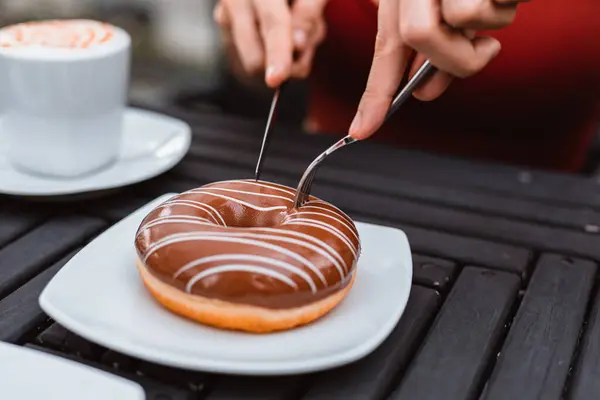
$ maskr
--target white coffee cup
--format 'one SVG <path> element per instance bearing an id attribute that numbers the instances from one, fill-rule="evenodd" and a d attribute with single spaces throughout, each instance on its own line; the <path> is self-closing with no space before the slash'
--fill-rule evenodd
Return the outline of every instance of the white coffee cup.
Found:
<path id="1" fill-rule="evenodd" d="M 129 79 L 131 39 L 125 31 L 116 27 L 90 20 L 62 20 L 26 23 L 0 29 L 0 128 L 6 143 L 0 149 L 15 168 L 30 173 L 56 177 L 70 178 L 92 173 L 110 165 L 118 159 L 122 135 L 123 115 L 126 104 Z"/>

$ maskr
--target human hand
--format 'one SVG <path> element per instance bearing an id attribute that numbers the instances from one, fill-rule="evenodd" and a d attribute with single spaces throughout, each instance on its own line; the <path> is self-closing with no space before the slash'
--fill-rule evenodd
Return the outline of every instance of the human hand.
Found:
<path id="1" fill-rule="evenodd" d="M 350 129 L 350 135 L 355 138 L 362 139 L 369 137 L 379 128 L 383 121 L 404 74 L 405 69 L 413 51 L 417 52 L 410 74 L 414 74 L 427 58 L 438 70 L 427 82 L 414 92 L 415 97 L 424 101 L 433 100 L 445 91 L 454 77 L 464 78 L 475 74 L 481 70 L 499 53 L 501 46 L 496 39 L 489 37 L 477 37 L 474 31 L 499 29 L 512 23 L 515 17 L 518 3 L 528 0 L 373 0 L 379 4 L 378 17 L 378 32 L 376 40 L 374 57 L 367 85 L 359 105 L 358 110 Z"/>
<path id="2" fill-rule="evenodd" d="M 248 76 L 264 75 L 264 80 L 269 87 L 276 87 L 289 78 L 305 78 L 310 72 L 316 49 L 324 38 L 326 29 L 323 14 L 327 0 L 296 0 L 289 6 L 289 0 L 219 0 L 214 11 L 214 19 L 223 31 L 223 36 L 232 56 L 237 59 L 240 69 Z M 298 53 L 297 57 L 293 58 L 294 51 Z"/>

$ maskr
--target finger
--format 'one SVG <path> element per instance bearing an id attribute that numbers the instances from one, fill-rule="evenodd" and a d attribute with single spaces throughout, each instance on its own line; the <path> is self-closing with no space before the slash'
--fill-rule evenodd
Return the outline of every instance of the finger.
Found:
<path id="1" fill-rule="evenodd" d="M 216 23 L 222 28 L 223 28 L 229 25 L 229 20 L 227 19 L 226 18 L 224 10 L 223 3 L 222 2 L 218 2 L 215 6 L 213 10 L 213 18 Z"/>
<path id="2" fill-rule="evenodd" d="M 325 36 L 326 28 L 325 24 L 322 20 L 318 20 L 314 25 L 314 28 L 310 31 L 311 33 L 303 49 L 294 51 L 296 55 L 293 63 L 291 77 L 303 79 L 307 77 L 312 69 L 313 63 L 317 48 L 324 38 Z"/>
<path id="3" fill-rule="evenodd" d="M 233 42 L 241 63 L 246 73 L 253 75 L 264 69 L 264 53 L 256 23 L 255 15 L 250 0 L 223 0 L 223 10 L 225 23 L 231 23 L 231 34 Z"/>
<path id="4" fill-rule="evenodd" d="M 442 0 L 441 5 L 442 19 L 449 25 L 455 28 L 463 29 L 463 28 L 479 30 L 494 29 L 498 29 L 509 25 L 513 22 L 516 15 L 517 5 L 514 1 L 512 2 L 499 3 L 493 0 Z"/>
<path id="5" fill-rule="evenodd" d="M 436 71 L 431 77 L 413 92 L 414 97 L 422 101 L 431 101 L 439 97 L 450 85 L 453 79 L 452 75 L 442 71 Z M 412 65 L 409 77 L 412 77 L 425 62 L 427 57 L 419 53 L 416 57 Z"/>
<path id="6" fill-rule="evenodd" d="M 302 79 L 307 78 L 311 71 L 315 54 L 315 47 L 310 46 L 303 51 L 293 65 L 291 75 L 292 77 Z"/>
<path id="7" fill-rule="evenodd" d="M 277 87 L 284 81 L 289 78 L 291 71 L 293 46 L 290 10 L 285 0 L 254 0 L 253 4 L 258 17 L 261 33 L 265 48 L 267 69 L 265 79 L 268 86 L 273 87 Z"/>
<path id="8" fill-rule="evenodd" d="M 309 75 L 312 68 L 317 48 L 325 36 L 326 29 L 325 24 L 322 20 L 319 20 L 311 31 L 312 32 L 304 49 L 300 51 L 294 52 L 299 54 L 295 59 L 292 68 L 292 77 L 303 79 Z"/>
<path id="9" fill-rule="evenodd" d="M 400 28 L 402 40 L 418 52 L 423 54 L 439 69 L 458 77 L 465 77 L 470 76 L 478 72 L 483 68 L 499 53 L 501 46 L 497 40 L 489 37 L 481 37 L 471 40 L 462 33 L 440 23 L 439 8 L 436 0 L 423 0 L 417 1 L 403 0 L 400 6 Z"/>
<path id="10" fill-rule="evenodd" d="M 381 0 L 378 13 L 378 31 L 376 39 L 374 56 L 365 91 L 363 95 L 349 132 L 351 136 L 357 139 L 365 139 L 374 133 L 382 123 L 395 93 L 402 78 L 408 55 L 402 43 L 398 30 L 399 8 L 397 0 Z"/>
<path id="11" fill-rule="evenodd" d="M 292 6 L 292 14 L 293 36 L 294 44 L 296 49 L 301 51 L 305 49 L 308 44 L 314 42 L 316 36 L 315 28 L 318 28 L 316 21 L 322 20 L 323 16 L 323 12 L 326 2 L 325 0 L 295 0 Z M 322 40 L 321 37 L 318 41 Z"/>

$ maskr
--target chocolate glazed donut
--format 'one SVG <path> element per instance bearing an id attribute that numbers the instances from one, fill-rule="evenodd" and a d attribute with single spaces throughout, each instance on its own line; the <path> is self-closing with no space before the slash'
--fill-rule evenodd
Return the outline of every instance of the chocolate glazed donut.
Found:
<path id="1" fill-rule="evenodd" d="M 220 328 L 259 332 L 267 332 L 288 329 L 311 322 L 327 313 L 340 302 L 351 288 L 360 252 L 360 240 L 354 221 L 333 205 L 314 197 L 299 209 L 293 208 L 295 189 L 263 181 L 237 180 L 214 183 L 177 195 L 159 206 L 148 214 L 139 227 L 135 240 L 139 270 L 146 287 L 159 302 L 172 311 L 202 323 Z"/>

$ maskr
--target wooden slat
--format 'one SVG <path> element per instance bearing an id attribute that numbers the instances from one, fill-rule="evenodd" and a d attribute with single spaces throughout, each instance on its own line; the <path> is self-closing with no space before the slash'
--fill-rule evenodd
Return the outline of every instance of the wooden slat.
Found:
<path id="1" fill-rule="evenodd" d="M 412 254 L 413 268 L 413 282 L 426 286 L 432 287 L 439 290 L 445 290 L 457 271 L 457 265 L 455 262 L 442 259 L 416 254 Z"/>
<path id="2" fill-rule="evenodd" d="M 514 272 L 523 278 L 527 273 L 527 267 L 532 256 L 531 252 L 525 249 L 472 238 L 463 237 L 455 234 L 435 231 L 416 227 L 404 224 L 390 224 L 401 229 L 406 233 L 412 250 L 422 253 L 455 260 L 463 264 L 476 264 L 486 267 Z M 378 220 L 363 218 L 363 220 L 384 224 L 384 220 Z"/>
<path id="3" fill-rule="evenodd" d="M 330 174 L 341 176 L 339 183 L 348 184 L 358 180 L 368 189 L 409 199 L 475 211 L 576 229 L 583 229 L 587 226 L 597 226 L 600 222 L 600 212 L 581 206 L 553 204 L 545 199 L 538 200 L 525 197 L 514 197 L 509 194 L 484 191 L 464 186 L 448 185 L 443 182 L 436 182 L 417 176 L 414 168 L 405 168 L 400 165 L 386 169 L 375 166 L 379 159 L 386 156 L 373 148 L 370 154 L 361 142 L 360 149 L 347 149 L 332 155 L 319 173 L 323 176 Z M 191 158 L 218 159 L 233 154 L 239 157 L 237 161 L 243 163 L 255 156 L 257 139 L 247 135 L 242 136 L 238 133 L 218 131 L 205 132 L 205 129 L 198 128 L 203 138 L 193 143 L 190 152 Z M 269 167 L 303 165 L 307 165 L 324 147 L 302 141 L 290 143 L 287 136 L 284 141 L 275 139 L 270 145 L 268 155 Z M 401 156 L 389 154 L 386 162 L 393 163 Z M 370 171 L 372 176 L 368 180 L 364 179 L 365 171 Z M 575 178 L 586 185 L 584 178 Z M 360 151 L 360 154 L 354 154 L 350 150 Z M 212 143 L 206 143 L 207 135 Z M 406 170 L 404 174 L 398 172 Z"/>
<path id="4" fill-rule="evenodd" d="M 72 257 L 75 253 L 71 253 L 40 274 L 0 301 L 0 341 L 16 342 L 20 340 L 29 332 L 44 322 L 47 317 L 41 309 L 38 302 L 39 296 L 48 283 L 53 277 Z"/>
<path id="5" fill-rule="evenodd" d="M 76 334 L 69 332 L 64 343 L 63 351 L 69 354 L 75 355 L 84 359 L 91 361 L 98 361 L 103 353 L 107 351 L 104 347 L 98 344 L 91 342 Z"/>
<path id="6" fill-rule="evenodd" d="M 115 223 L 128 216 L 132 213 L 152 200 L 151 198 L 145 197 L 140 197 L 129 195 L 121 195 L 119 196 L 112 196 L 108 198 L 103 198 L 96 200 L 83 202 L 77 205 L 78 209 L 88 214 L 100 217 L 112 223 Z"/>
<path id="7" fill-rule="evenodd" d="M 363 359 L 349 365 L 334 370 L 321 373 L 303 399 L 310 400 L 327 400 L 331 399 L 358 400 L 373 400 L 385 398 L 398 376 L 406 367 L 410 359 L 416 351 L 439 305 L 439 296 L 435 291 L 417 286 L 413 286 L 407 307 L 399 323 L 387 339 L 372 353 Z"/>
<path id="8" fill-rule="evenodd" d="M 135 382 L 141 385 L 145 391 L 147 400 L 198 400 L 198 394 L 192 391 L 166 384 L 134 374 L 130 374 L 122 373 L 116 370 L 107 368 L 99 363 L 91 362 L 76 356 L 67 354 L 27 343 L 26 347 L 31 349 L 36 350 L 67 359 L 81 363 L 90 367 L 114 374 Z"/>
<path id="9" fill-rule="evenodd" d="M 199 182 L 188 179 L 182 179 L 169 173 L 158 178 L 141 184 L 136 187 L 137 193 L 141 196 L 147 196 L 153 198 L 160 196 L 166 193 L 180 193 L 197 187 L 201 185 Z"/>
<path id="10" fill-rule="evenodd" d="M 200 394 L 205 388 L 205 383 L 208 379 L 207 375 L 199 372 L 167 367 L 144 361 L 101 347 L 88 341 L 69 331 L 57 324 L 53 324 L 36 338 L 36 343 L 48 348 L 83 358 L 89 361 L 99 362 L 105 367 L 118 372 L 145 376 L 155 380 L 178 386 Z"/>
<path id="11" fill-rule="evenodd" d="M 136 369 L 136 373 L 162 382 L 171 384 L 188 389 L 196 393 L 204 392 L 206 388 L 206 383 L 209 379 L 208 375 L 201 372 L 169 367 L 140 360 L 135 360 L 137 361 Z M 118 361 L 122 365 L 129 361 L 130 365 L 134 364 L 131 357 L 120 354 Z M 115 360 L 115 352 L 110 351 L 107 353 L 112 353 L 110 359 Z"/>
<path id="12" fill-rule="evenodd" d="M 446 186 L 439 183 L 433 183 L 412 176 L 399 175 L 396 168 L 388 174 L 370 164 L 365 165 L 359 164 L 354 156 L 351 157 L 344 151 L 332 155 L 319 172 L 319 180 L 332 181 L 338 184 L 352 187 L 358 182 L 367 190 L 399 197 L 410 200 L 470 211 L 551 225 L 579 230 L 592 229 L 600 224 L 600 212 L 584 206 L 558 205 L 542 200 L 513 197 L 502 193 L 491 193 L 466 187 Z M 270 144 L 266 167 L 277 172 L 295 171 L 303 166 L 307 166 L 320 150 L 305 143 L 291 145 L 287 142 L 282 144 L 283 151 L 278 151 L 275 143 Z M 204 141 L 198 143 L 197 148 L 191 147 L 190 160 L 195 159 L 217 161 L 225 159 L 237 165 L 247 167 L 256 156 L 253 148 L 244 142 L 234 147 L 228 142 L 226 146 L 208 144 Z"/>
<path id="13" fill-rule="evenodd" d="M 589 261 L 567 258 L 557 255 L 546 254 L 542 256 L 533 275 L 505 342 L 483 397 L 488 400 L 512 398 L 521 400 L 546 399 L 561 399 L 564 386 L 581 327 L 596 271 L 596 265 Z"/>
<path id="14" fill-rule="evenodd" d="M 63 346 L 68 333 L 68 330 L 57 323 L 53 323 L 36 337 L 35 342 L 38 345 L 56 350 L 61 350 Z"/>
<path id="15" fill-rule="evenodd" d="M 339 159 L 346 157 L 352 161 L 354 165 L 370 169 L 377 169 L 383 172 L 388 171 L 398 176 L 430 182 L 442 186 L 457 186 L 474 188 L 492 193 L 503 193 L 507 195 L 540 200 L 552 203 L 600 207 L 600 193 L 596 184 L 591 180 L 568 174 L 559 174 L 542 171 L 529 171 L 520 167 L 446 157 L 414 151 L 401 149 L 366 141 L 359 146 L 351 147 L 334 156 Z M 323 137 L 304 135 L 288 131 L 274 137 L 272 142 L 273 148 L 285 140 L 285 146 L 291 149 L 299 142 L 309 143 L 315 146 L 315 156 L 333 143 L 336 138 L 332 136 Z M 243 136 L 258 129 L 254 123 L 244 125 L 242 121 L 232 126 L 219 117 L 205 115 L 197 126 L 203 126 L 218 132 L 231 131 Z M 195 128 L 195 134 L 202 140 L 203 131 Z"/>
<path id="16" fill-rule="evenodd" d="M 569 391 L 570 395 L 568 398 L 572 400 L 584 400 L 596 398 L 600 392 L 600 296 L 597 292 L 589 318 L 587 329 L 584 333 L 583 339 L 579 350 L 579 357 L 575 366 L 573 373 L 572 383 Z"/>
<path id="17" fill-rule="evenodd" d="M 217 379 L 216 388 L 204 399 L 209 400 L 285 400 L 297 398 L 302 388 L 303 378 L 299 376 L 269 377 L 246 377 L 222 376 Z"/>
<path id="18" fill-rule="evenodd" d="M 470 267 L 466 267 L 459 276 L 415 359 L 411 364 L 398 390 L 393 393 L 391 399 L 399 400 L 408 399 L 412 400 L 465 399 L 474 398 L 480 388 L 486 367 L 491 359 L 518 292 L 519 278 L 512 274 Z"/>
<path id="19" fill-rule="evenodd" d="M 0 208 L 0 248 L 9 242 L 28 231 L 37 225 L 42 222 L 43 216 L 39 213 L 34 212 L 28 209 L 2 205 Z"/>
<path id="20" fill-rule="evenodd" d="M 134 373 L 136 372 L 140 360 L 123 354 L 115 351 L 109 350 L 103 354 L 100 358 L 100 362 L 104 365 L 111 368 L 121 371 L 121 372 Z"/>
<path id="21" fill-rule="evenodd" d="M 71 216 L 62 218 L 58 217 L 47 222 L 9 245 L 0 251 L 0 299 L 10 292 L 26 282 L 76 246 L 80 245 L 95 233 L 105 226 L 104 222 L 96 218 L 82 216 L 80 217 Z"/>
<path id="22" fill-rule="evenodd" d="M 381 196 L 361 191 L 348 190 L 316 183 L 314 194 L 350 212 L 355 212 L 422 227 L 456 233 L 468 236 L 519 246 L 529 247 L 540 250 L 552 250 L 585 257 L 600 259 L 600 248 L 597 244 L 600 236 L 593 234 L 575 232 L 528 223 L 509 220 L 505 218 L 486 216 L 460 211 L 403 201 L 389 197 Z"/>

